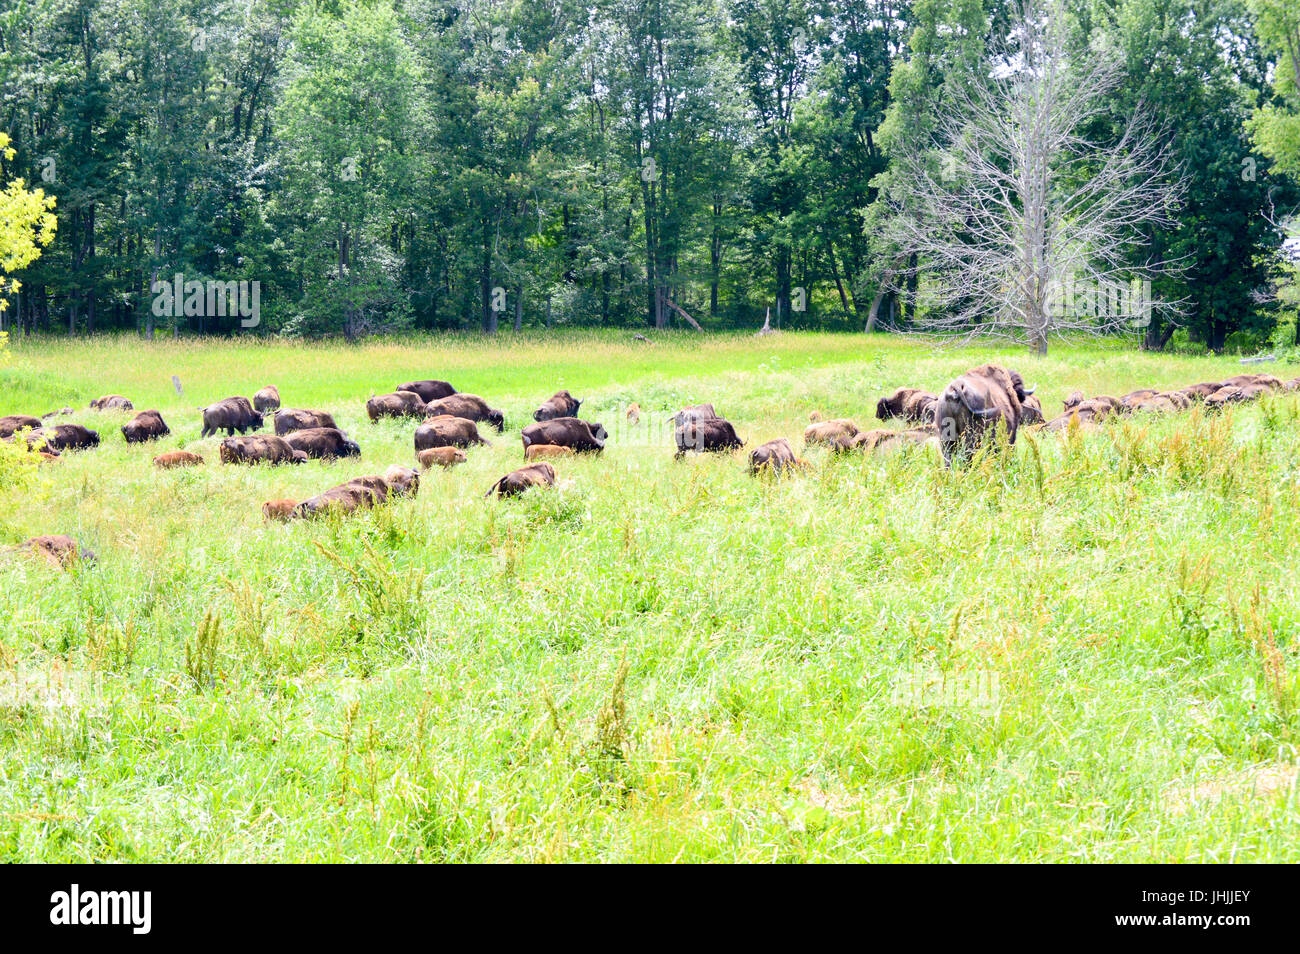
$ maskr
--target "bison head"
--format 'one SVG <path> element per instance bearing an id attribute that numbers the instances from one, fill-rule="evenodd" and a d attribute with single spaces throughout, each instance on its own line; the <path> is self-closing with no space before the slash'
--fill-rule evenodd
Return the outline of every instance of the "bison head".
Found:
<path id="1" fill-rule="evenodd" d="M 486 422 L 488 423 L 500 432 L 504 432 L 504 415 L 499 410 L 490 410 L 485 417 Z"/>

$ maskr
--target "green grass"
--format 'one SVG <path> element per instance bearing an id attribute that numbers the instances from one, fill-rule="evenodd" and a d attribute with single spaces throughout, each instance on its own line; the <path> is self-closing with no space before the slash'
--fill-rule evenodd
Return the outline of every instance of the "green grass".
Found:
<path id="1" fill-rule="evenodd" d="M 673 461 L 667 432 L 618 431 L 601 458 L 557 461 L 562 487 L 505 503 L 481 498 L 492 481 L 521 462 L 518 427 L 559 386 L 587 399 L 582 416 L 612 425 L 635 399 L 653 421 L 682 403 L 712 400 L 750 443 L 801 433 L 813 408 L 870 426 L 876 396 L 903 383 L 937 388 L 973 364 L 1001 359 L 1038 384 L 1049 413 L 1072 388 L 1116 394 L 1143 385 L 1182 385 L 1241 372 L 1234 360 L 1167 357 L 1099 346 L 1058 349 L 1042 360 L 1016 351 L 948 350 L 889 336 L 668 336 L 648 346 L 618 335 L 558 334 L 526 343 L 446 337 L 362 346 L 120 340 L 19 342 L 0 378 L 1 413 L 41 413 L 68 404 L 105 436 L 101 448 L 16 474 L 0 490 L 0 544 L 66 531 L 99 553 L 98 565 L 65 573 L 11 554 L 0 557 L 0 710 L 0 858 L 45 861 L 951 860 L 1300 861 L 1300 803 L 1296 791 L 1300 399 L 1286 394 L 1212 418 L 1192 413 L 1119 421 L 1092 435 L 1026 437 L 1010 453 L 949 473 L 930 450 L 837 459 L 810 450 L 810 471 L 782 482 L 749 478 L 740 455 Z M 456 471 L 426 474 L 418 499 L 340 521 L 267 525 L 259 507 L 269 497 L 306 497 L 353 476 L 412 461 L 412 423 L 367 424 L 363 400 L 413 377 L 443 377 L 506 410 L 508 432 Z M 330 410 L 363 447 L 361 460 L 278 469 L 222 467 L 193 407 L 276 382 L 287 405 Z M 995 678 L 1000 706 L 906 705 L 893 688 L 908 673 Z M 175 432 L 158 447 L 126 447 L 117 428 L 129 415 L 85 411 L 89 399 L 113 391 L 161 410 Z M 210 459 L 192 472 L 154 472 L 151 454 L 184 445 Z M 60 678 L 69 688 L 62 705 L 41 705 Z"/>

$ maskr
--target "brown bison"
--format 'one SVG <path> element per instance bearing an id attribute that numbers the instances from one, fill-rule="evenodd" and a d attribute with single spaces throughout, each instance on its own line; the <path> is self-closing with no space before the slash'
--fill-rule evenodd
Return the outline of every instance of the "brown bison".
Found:
<path id="1" fill-rule="evenodd" d="M 1180 393 L 1185 395 L 1194 402 L 1200 402 L 1223 387 L 1223 382 L 1205 382 L 1186 387 L 1181 389 Z"/>
<path id="2" fill-rule="evenodd" d="M 0 418 L 0 439 L 7 439 L 13 436 L 19 429 L 33 429 L 42 427 L 41 419 L 27 415 L 11 415 Z"/>
<path id="3" fill-rule="evenodd" d="M 419 395 L 410 391 L 400 391 L 389 394 L 379 395 L 369 399 L 366 404 L 367 413 L 372 423 L 386 417 L 422 417 L 426 415 L 426 405 Z"/>
<path id="4" fill-rule="evenodd" d="M 566 390 L 561 390 L 543 403 L 533 414 L 534 421 L 540 422 L 565 417 L 576 417 L 582 401 L 576 399 Z"/>
<path id="5" fill-rule="evenodd" d="M 494 494 L 502 498 L 520 495 L 532 487 L 553 487 L 556 482 L 556 471 L 550 463 L 543 461 L 520 468 L 500 478 L 484 496 L 489 497 Z"/>
<path id="6" fill-rule="evenodd" d="M 467 462 L 467 457 L 462 449 L 452 446 L 431 447 L 418 452 L 417 459 L 423 469 L 427 470 L 435 466 L 449 468 Z"/>
<path id="7" fill-rule="evenodd" d="M 689 451 L 704 453 L 718 453 L 729 452 L 742 448 L 745 444 L 737 435 L 732 424 L 724 419 L 715 418 L 689 421 L 675 429 L 675 442 L 677 447 L 676 458 L 680 459 Z"/>
<path id="8" fill-rule="evenodd" d="M 288 521 L 293 515 L 298 502 L 291 499 L 284 498 L 267 501 L 263 504 L 262 512 L 266 520 Z"/>
<path id="9" fill-rule="evenodd" d="M 262 413 L 280 410 L 281 404 L 280 395 L 277 388 L 273 385 L 269 385 L 254 393 L 253 404 L 255 410 Z"/>
<path id="10" fill-rule="evenodd" d="M 457 393 L 430 403 L 427 408 L 427 416 L 449 415 L 476 422 L 486 422 L 500 432 L 504 431 L 504 417 L 501 411 L 490 408 L 481 397 L 471 394 Z"/>
<path id="11" fill-rule="evenodd" d="M 1134 407 L 1137 403 L 1154 397 L 1161 393 L 1159 390 L 1150 388 L 1141 388 L 1128 393 L 1124 395 L 1120 398 L 1121 410 L 1128 410 Z"/>
<path id="12" fill-rule="evenodd" d="M 1283 388 L 1282 380 L 1272 375 L 1260 374 L 1243 374 L 1226 379 L 1221 383 L 1225 386 L 1233 386 L 1237 387 L 1258 386 L 1270 390 L 1278 390 Z"/>
<path id="13" fill-rule="evenodd" d="M 81 547 L 68 535 L 43 535 L 31 538 L 18 545 L 17 550 L 42 559 L 54 568 L 66 569 L 75 563 L 95 563 L 96 557 L 93 551 Z"/>
<path id="14" fill-rule="evenodd" d="M 139 413 L 130 421 L 122 426 L 121 430 L 127 443 L 140 443 L 155 440 L 170 433 L 170 430 L 157 410 L 147 410 Z"/>
<path id="15" fill-rule="evenodd" d="M 131 401 L 123 396 L 114 394 L 102 396 L 91 401 L 89 407 L 95 410 L 112 410 L 129 411 L 134 409 Z"/>
<path id="16" fill-rule="evenodd" d="M 822 445 L 838 451 L 846 450 L 854 438 L 861 432 L 853 421 L 846 419 L 835 419 L 811 424 L 804 431 L 805 446 Z"/>
<path id="17" fill-rule="evenodd" d="M 1165 413 L 1186 410 L 1191 406 L 1192 400 L 1189 396 L 1180 391 L 1171 391 L 1158 393 L 1139 400 L 1129 405 L 1129 410 L 1134 413 Z"/>
<path id="18" fill-rule="evenodd" d="M 1022 402 L 1022 425 L 1025 426 L 1043 423 L 1045 417 L 1040 400 L 1036 394 L 1027 396 L 1024 402 Z"/>
<path id="19" fill-rule="evenodd" d="M 422 380 L 399 385 L 396 390 L 400 392 L 409 392 L 416 393 L 426 403 L 450 396 L 457 393 L 456 389 L 448 382 L 435 380 Z"/>
<path id="20" fill-rule="evenodd" d="M 295 431 L 284 437 L 284 441 L 295 450 L 304 452 L 308 458 L 324 460 L 360 456 L 361 450 L 358 444 L 350 439 L 339 429 L 322 427 Z"/>
<path id="21" fill-rule="evenodd" d="M 153 458 L 153 466 L 163 469 L 170 469 L 200 465 L 204 463 L 204 458 L 196 454 L 181 450 L 175 450 L 158 455 Z"/>
<path id="22" fill-rule="evenodd" d="M 255 435 L 246 437 L 230 437 L 222 440 L 219 450 L 221 462 L 228 464 L 249 464 L 264 463 L 275 465 L 305 462 L 308 458 L 306 453 L 293 447 L 283 438 L 271 435 Z"/>
<path id="23" fill-rule="evenodd" d="M 444 414 L 428 418 L 416 429 L 414 436 L 414 445 L 417 452 L 427 449 L 442 447 L 452 447 L 467 448 L 480 445 L 490 446 L 490 442 L 480 436 L 475 421 Z"/>
<path id="24" fill-rule="evenodd" d="M 571 447 L 549 444 L 533 444 L 525 448 L 525 459 L 530 460 L 573 456 L 576 452 Z"/>
<path id="25" fill-rule="evenodd" d="M 525 454 L 532 445 L 545 444 L 568 447 L 579 453 L 591 452 L 598 453 L 603 450 L 607 436 L 605 429 L 600 424 L 569 417 L 534 423 L 524 428 L 520 434 Z"/>
<path id="26" fill-rule="evenodd" d="M 257 431 L 263 427 L 263 415 L 255 410 L 249 400 L 241 396 L 227 398 L 202 409 L 203 422 L 202 437 L 208 437 L 224 429 L 228 436 L 233 436 L 236 430 L 242 435 L 250 430 Z"/>
<path id="27" fill-rule="evenodd" d="M 1023 402 L 1033 392 L 1033 388 L 1026 389 L 1019 373 L 990 364 L 978 367 L 960 376 L 946 387 L 936 405 L 936 422 L 941 449 L 946 463 L 951 464 L 954 457 L 968 453 L 991 434 L 999 421 L 1003 423 L 1010 443 L 1014 443 L 1017 431 L 1023 419 Z"/>
<path id="28" fill-rule="evenodd" d="M 1086 400 L 1046 423 L 1046 430 L 1057 431 L 1069 428 L 1072 422 L 1077 422 L 1076 426 L 1081 426 L 1085 429 L 1091 429 L 1104 419 L 1119 412 L 1114 398 L 1098 398 Z"/>
<path id="29" fill-rule="evenodd" d="M 708 403 L 684 407 L 669 418 L 677 428 L 692 421 L 719 419 L 713 404 Z"/>
<path id="30" fill-rule="evenodd" d="M 294 516 L 306 518 L 330 512 L 350 513 L 360 509 L 372 508 L 397 496 L 413 496 L 418 493 L 419 475 L 414 469 L 394 465 L 388 469 L 383 476 L 368 476 L 355 478 L 326 491 L 297 505 L 294 509 Z"/>
<path id="31" fill-rule="evenodd" d="M 749 455 L 749 471 L 752 476 L 762 471 L 768 471 L 775 474 L 780 474 L 805 464 L 795 454 L 787 438 L 777 438 L 756 447 Z"/>
<path id="32" fill-rule="evenodd" d="M 98 446 L 100 442 L 99 433 L 77 424 L 63 424 L 51 426 L 45 426 L 27 432 L 26 439 L 29 447 L 39 448 L 43 444 L 49 450 L 57 452 L 86 449 Z"/>
<path id="33" fill-rule="evenodd" d="M 891 396 L 882 398 L 877 402 L 876 417 L 881 420 L 900 418 L 908 422 L 932 422 L 934 418 L 934 406 L 937 399 L 935 395 L 913 388 L 899 388 Z"/>
<path id="34" fill-rule="evenodd" d="M 289 409 L 277 411 L 274 418 L 274 428 L 277 436 L 284 436 L 296 431 L 317 428 L 338 428 L 330 413 L 307 410 Z"/>
<path id="35" fill-rule="evenodd" d="M 640 423 L 641 410 L 638 402 L 633 402 L 626 410 L 626 419 L 629 426 L 636 426 Z"/>
<path id="36" fill-rule="evenodd" d="M 874 429 L 860 433 L 850 441 L 849 449 L 867 452 L 897 450 L 909 446 L 920 445 L 937 439 L 937 432 L 933 429 L 911 429 L 900 431 L 888 429 Z"/>
<path id="37" fill-rule="evenodd" d="M 1269 385 L 1261 383 L 1248 383 L 1243 385 L 1226 385 L 1206 398 L 1204 402 L 1206 408 L 1210 410 L 1218 410 L 1229 404 L 1251 402 L 1271 393 L 1273 389 Z"/>

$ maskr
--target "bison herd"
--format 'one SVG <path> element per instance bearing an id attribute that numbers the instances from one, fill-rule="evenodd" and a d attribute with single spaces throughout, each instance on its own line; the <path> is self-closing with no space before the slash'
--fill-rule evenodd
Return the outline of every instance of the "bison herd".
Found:
<path id="1" fill-rule="evenodd" d="M 878 420 L 903 422 L 905 429 L 863 429 L 848 418 L 825 420 L 815 411 L 804 433 L 804 447 L 823 447 L 834 453 L 887 451 L 913 445 L 937 445 L 946 463 L 965 457 L 999 433 L 1012 444 L 1021 428 L 1040 427 L 1047 431 L 1091 429 L 1113 415 L 1182 412 L 1197 403 L 1210 410 L 1257 399 L 1275 391 L 1300 389 L 1300 378 L 1286 382 L 1267 374 L 1250 374 L 1173 389 L 1142 388 L 1119 397 L 1071 392 L 1060 414 L 1047 420 L 1038 397 L 1016 371 L 988 363 L 958 376 L 938 394 L 903 386 L 875 403 Z M 268 385 L 249 399 L 237 395 L 200 408 L 203 438 L 226 432 L 217 449 L 221 463 L 283 465 L 361 456 L 361 447 L 324 411 L 282 408 L 278 388 Z M 459 392 L 445 380 L 420 380 L 399 385 L 395 391 L 370 398 L 364 408 L 372 424 L 386 418 L 417 420 L 412 445 L 420 469 L 451 468 L 468 461 L 467 452 L 492 443 L 479 432 L 483 424 L 504 433 L 506 416 L 477 395 Z M 602 424 L 577 417 L 583 402 L 562 389 L 540 404 L 520 434 L 526 465 L 503 476 L 490 487 L 485 496 L 511 497 L 558 483 L 554 460 L 578 454 L 601 454 L 610 436 Z M 391 466 L 381 475 L 354 478 L 306 500 L 271 500 L 262 506 L 266 519 L 285 520 L 356 512 L 418 493 L 420 475 L 413 467 Z M 40 418 L 19 413 L 0 418 L 0 440 L 25 442 L 29 449 L 47 459 L 100 445 L 100 434 L 84 425 L 49 421 L 72 412 L 68 407 Z M 690 453 L 731 453 L 746 446 L 735 427 L 709 403 L 686 406 L 670 416 L 678 460 Z M 750 474 L 784 474 L 807 466 L 788 439 L 782 436 L 754 448 L 747 457 Z M 65 536 L 35 537 L 18 548 L 59 566 L 93 557 Z M 140 410 L 120 429 L 128 445 L 155 441 L 172 433 L 158 410 Z M 174 449 L 152 458 L 157 469 L 193 467 L 206 462 L 200 454 Z M 92 410 L 130 412 L 135 408 L 128 398 L 112 393 L 89 402 Z M 629 426 L 639 425 L 642 408 L 632 403 L 625 412 Z M 262 433 L 268 414 L 273 416 L 273 433 Z"/>

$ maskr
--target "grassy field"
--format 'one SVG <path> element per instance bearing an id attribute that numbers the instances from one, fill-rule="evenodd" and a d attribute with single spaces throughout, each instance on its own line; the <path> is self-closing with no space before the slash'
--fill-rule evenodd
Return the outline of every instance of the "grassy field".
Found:
<path id="1" fill-rule="evenodd" d="M 1300 861 L 1296 759 L 1300 613 L 1300 397 L 1284 395 L 1223 413 L 1121 419 L 1090 435 L 1026 435 L 1010 454 L 949 473 L 930 449 L 838 460 L 810 450 L 808 473 L 781 481 L 749 478 L 740 455 L 674 461 L 665 428 L 615 428 L 626 402 L 638 401 L 652 422 L 684 403 L 712 401 L 752 445 L 783 434 L 798 446 L 812 409 L 870 426 L 876 397 L 902 384 L 937 388 L 974 364 L 1001 359 L 1037 383 L 1049 415 L 1072 388 L 1108 393 L 1221 378 L 1244 370 L 1232 359 L 1178 358 L 1089 345 L 1037 358 L 1017 351 L 945 350 L 891 336 L 666 336 L 647 346 L 622 333 L 493 342 L 448 337 L 360 346 L 133 340 L 19 342 L 0 377 L 1 413 L 42 413 L 69 404 L 105 437 L 101 448 L 8 474 L 0 493 L 0 545 L 43 533 L 70 533 L 99 554 L 97 565 L 63 572 L 14 554 L 0 555 L 0 858 L 29 861 L 996 861 Z M 504 409 L 508 431 L 456 471 L 426 474 L 418 498 L 348 519 L 284 525 L 262 521 L 264 499 L 309 496 L 348 478 L 413 461 L 412 422 L 367 423 L 363 400 L 411 378 L 442 377 Z M 287 406 L 330 410 L 364 449 L 360 460 L 270 469 L 220 466 L 195 407 L 275 382 Z M 481 495 L 523 458 L 517 432 L 540 401 L 562 386 L 587 400 L 581 414 L 614 432 L 602 457 L 558 462 L 562 487 L 505 503 Z M 117 429 L 130 415 L 85 411 L 89 399 L 114 391 L 162 412 L 174 433 L 157 447 L 126 447 Z M 191 471 L 155 472 L 150 455 L 185 446 L 210 462 Z M 948 693 L 914 691 L 941 679 Z"/>

